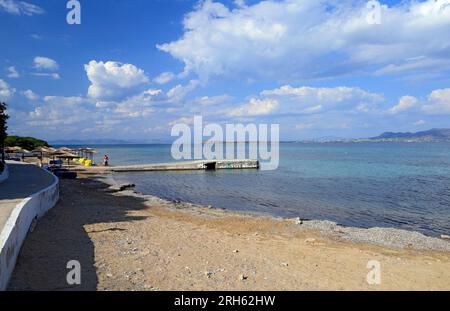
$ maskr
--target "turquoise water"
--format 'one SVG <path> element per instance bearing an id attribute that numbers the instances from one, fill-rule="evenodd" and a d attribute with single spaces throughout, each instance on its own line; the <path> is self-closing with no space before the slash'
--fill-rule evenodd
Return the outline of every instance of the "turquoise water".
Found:
<path id="1" fill-rule="evenodd" d="M 122 173 L 114 175 L 117 180 L 136 183 L 138 191 L 166 198 L 213 206 L 233 210 L 268 214 L 285 217 L 300 217 L 306 219 L 332 220 L 344 225 L 363 227 L 393 227 L 423 232 L 428 235 L 450 234 L 450 143 L 338 143 L 320 144 L 282 143 L 280 147 L 280 167 L 274 171 L 241 170 L 235 171 L 195 172 L 156 172 Z M 169 145 L 122 145 L 120 146 L 93 146 L 101 152 L 97 156 L 99 160 L 105 153 L 109 155 L 112 165 L 166 162 L 172 161 Z"/>

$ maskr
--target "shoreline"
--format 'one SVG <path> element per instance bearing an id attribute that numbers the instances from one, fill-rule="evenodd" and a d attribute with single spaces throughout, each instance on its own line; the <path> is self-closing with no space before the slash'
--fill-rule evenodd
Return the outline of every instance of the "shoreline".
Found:
<path id="1" fill-rule="evenodd" d="M 225 214 L 241 216 L 256 217 L 263 217 L 271 219 L 275 221 L 293 221 L 302 229 L 308 229 L 317 231 L 326 236 L 345 240 L 357 243 L 367 243 L 392 248 L 402 249 L 409 248 L 420 250 L 430 250 L 450 252 L 450 239 L 445 239 L 426 235 L 418 231 L 399 229 L 391 227 L 372 227 L 368 228 L 342 225 L 330 220 L 304 219 L 299 217 L 289 218 L 263 213 L 231 210 L 224 208 L 217 208 L 211 205 L 209 206 L 163 198 L 150 194 L 146 194 L 140 193 L 134 190 L 135 185 L 125 184 L 116 181 L 112 173 L 108 173 L 101 175 L 92 175 L 88 177 L 103 182 L 109 185 L 111 190 L 120 193 L 125 196 L 131 196 L 138 197 L 152 201 L 156 199 L 167 204 L 174 204 L 181 208 L 196 208 L 200 209 L 221 211 Z M 127 189 L 125 191 L 120 191 L 121 186 Z"/>
<path id="2" fill-rule="evenodd" d="M 363 242 L 347 240 L 333 234 L 326 234 L 306 222 L 301 225 L 294 219 L 284 219 L 266 216 L 245 215 L 220 209 L 209 208 L 182 202 L 175 203 L 149 195 L 142 195 L 128 189 L 121 191 L 117 184 L 111 187 L 111 176 L 102 175 L 95 178 L 91 177 L 61 181 L 61 200 L 37 225 L 27 238 L 18 259 L 9 290 L 236 290 L 450 290 L 450 251 L 389 247 Z M 69 287 L 66 282 L 66 263 L 71 260 L 78 260 L 82 268 L 82 285 Z M 373 260 L 380 262 L 382 269 L 382 283 L 378 285 L 367 284 L 368 263 Z"/>

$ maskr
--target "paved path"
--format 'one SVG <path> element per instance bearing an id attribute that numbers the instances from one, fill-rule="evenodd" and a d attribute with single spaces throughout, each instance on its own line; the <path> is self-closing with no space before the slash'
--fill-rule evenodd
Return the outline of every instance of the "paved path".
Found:
<path id="1" fill-rule="evenodd" d="M 1 232 L 8 218 L 16 205 L 24 199 L 37 192 L 48 187 L 54 183 L 54 177 L 44 171 L 38 167 L 34 165 L 19 163 L 12 163 L 8 163 L 9 171 L 9 177 L 7 180 L 0 184 L 0 232 Z"/>

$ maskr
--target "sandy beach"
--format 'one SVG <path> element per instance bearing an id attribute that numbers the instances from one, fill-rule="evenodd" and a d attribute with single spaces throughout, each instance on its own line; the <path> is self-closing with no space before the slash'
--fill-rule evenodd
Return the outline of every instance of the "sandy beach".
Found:
<path id="1" fill-rule="evenodd" d="M 444 240 L 387 231 L 368 231 L 338 227 L 325 223 L 303 222 L 298 219 L 281 219 L 232 213 L 222 210 L 166 201 L 155 197 L 139 195 L 129 190 L 122 191 L 112 190 L 109 184 L 87 177 L 72 181 L 61 180 L 61 199 L 57 206 L 41 219 L 33 227 L 23 246 L 9 289 L 14 290 L 301 290 L 450 290 L 450 242 Z M 70 287 L 66 282 L 66 265 L 71 259 L 81 262 L 82 285 Z M 381 266 L 381 284 L 369 285 L 367 281 L 367 262 L 377 260 Z M 386 239 L 385 243 L 372 243 L 365 232 Z"/>

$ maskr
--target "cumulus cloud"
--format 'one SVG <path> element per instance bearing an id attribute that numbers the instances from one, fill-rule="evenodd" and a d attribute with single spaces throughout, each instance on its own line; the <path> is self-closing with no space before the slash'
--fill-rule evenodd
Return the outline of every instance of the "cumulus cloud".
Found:
<path id="1" fill-rule="evenodd" d="M 215 106 L 221 104 L 230 102 L 233 98 L 232 96 L 225 94 L 221 95 L 213 96 L 203 96 L 199 98 L 197 98 L 190 102 L 189 104 L 195 106 Z"/>
<path id="2" fill-rule="evenodd" d="M 101 122 L 102 118 L 100 111 L 92 110 L 93 105 L 92 101 L 86 98 L 80 97 L 45 96 L 42 102 L 38 103 L 36 107 L 28 113 L 24 119 L 29 127 L 45 127 L 45 130 L 52 130 L 57 129 L 62 132 L 69 130 L 66 126 L 74 125 L 69 129 L 73 131 L 77 128 L 82 128 L 82 125 L 91 126 L 96 122 Z"/>
<path id="3" fill-rule="evenodd" d="M 422 108 L 423 111 L 428 114 L 450 114 L 450 88 L 445 89 L 440 89 L 432 91 L 428 97 Z"/>
<path id="4" fill-rule="evenodd" d="M 294 87 L 286 85 L 276 89 L 262 91 L 260 95 L 266 99 L 276 99 L 280 104 L 276 112 L 279 114 L 313 114 L 332 110 L 368 112 L 376 110 L 378 106 L 384 99 L 382 94 L 372 93 L 362 89 L 354 87 L 336 87 L 328 88 L 306 87 Z"/>
<path id="5" fill-rule="evenodd" d="M 131 64 L 124 64 L 112 61 L 105 62 L 92 60 L 84 66 L 88 78 L 91 83 L 88 90 L 88 96 L 97 99 L 108 99 L 122 97 L 139 87 L 149 82 L 149 80 L 144 71 Z"/>
<path id="6" fill-rule="evenodd" d="M 19 78 L 20 76 L 19 72 L 18 72 L 14 66 L 11 66 L 7 68 L 8 73 L 8 77 L 11 78 Z"/>
<path id="7" fill-rule="evenodd" d="M 165 84 L 171 81 L 175 78 L 175 74 L 171 72 L 164 72 L 160 74 L 160 75 L 153 79 L 154 82 L 158 84 Z"/>
<path id="8" fill-rule="evenodd" d="M 152 114 L 157 111 L 156 107 L 158 103 L 163 100 L 162 91 L 158 89 L 149 89 L 144 91 L 139 94 L 126 99 L 116 104 L 115 108 L 115 112 L 125 116 L 133 118 L 142 117 L 146 117 Z"/>
<path id="9" fill-rule="evenodd" d="M 411 96 L 404 96 L 402 97 L 401 97 L 397 105 L 389 109 L 389 112 L 394 114 L 407 111 L 419 105 L 420 101 L 415 97 Z"/>
<path id="10" fill-rule="evenodd" d="M 425 98 L 419 98 L 412 96 L 402 96 L 399 101 L 398 104 L 387 110 L 391 114 L 399 114 L 408 112 L 412 110 L 416 113 L 423 113 L 433 115 L 443 115 L 450 114 L 450 88 L 445 89 L 440 89 L 434 90 Z"/>
<path id="11" fill-rule="evenodd" d="M 156 46 L 161 50 L 166 52 L 183 62 L 187 73 L 194 73 L 205 79 L 212 76 L 237 75 L 244 74 L 253 78 L 265 77 L 278 79 L 327 77 L 364 71 L 376 72 L 380 74 L 413 70 L 418 67 L 439 65 L 450 61 L 449 50 L 447 42 L 450 29 L 450 7 L 439 1 L 430 0 L 422 2 L 408 1 L 392 6 L 382 5 L 381 24 L 369 24 L 366 19 L 369 12 L 365 1 L 351 0 L 347 1 L 285 0 L 278 1 L 272 0 L 262 1 L 252 5 L 245 5 L 243 1 L 237 1 L 238 6 L 231 9 L 221 3 L 207 0 L 202 2 L 184 18 L 184 34 L 177 40 Z M 410 62 L 405 60 L 423 57 L 422 61 Z"/>
<path id="12" fill-rule="evenodd" d="M 174 103 L 182 101 L 186 96 L 187 94 L 191 92 L 195 89 L 201 84 L 198 80 L 190 80 L 188 84 L 184 85 L 179 84 L 172 88 L 167 92 L 167 96 L 170 102 Z"/>
<path id="13" fill-rule="evenodd" d="M 47 57 L 38 56 L 34 58 L 34 68 L 40 70 L 47 70 L 54 71 L 58 70 L 59 66 L 57 62 L 56 61 L 52 59 Z"/>
<path id="14" fill-rule="evenodd" d="M 26 15 L 28 16 L 44 14 L 45 12 L 42 8 L 36 5 L 26 2 L 22 1 L 10 0 L 0 0 L 0 10 L 2 10 L 10 14 L 17 15 Z"/>
<path id="15" fill-rule="evenodd" d="M 278 101 L 271 99 L 258 99 L 252 98 L 249 102 L 237 108 L 231 110 L 228 114 L 233 117 L 250 116 L 257 116 L 266 115 L 270 113 L 278 106 Z"/>
<path id="16" fill-rule="evenodd" d="M 22 92 L 23 96 L 25 96 L 28 100 L 35 101 L 39 99 L 40 98 L 38 94 L 34 93 L 32 90 L 28 89 L 28 90 Z"/>
<path id="17" fill-rule="evenodd" d="M 16 91 L 16 89 L 9 86 L 9 84 L 4 81 L 5 80 L 0 79 L 0 100 L 2 101 L 6 101 L 10 99 L 14 94 Z"/>

